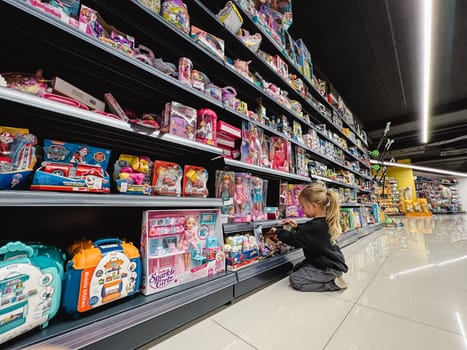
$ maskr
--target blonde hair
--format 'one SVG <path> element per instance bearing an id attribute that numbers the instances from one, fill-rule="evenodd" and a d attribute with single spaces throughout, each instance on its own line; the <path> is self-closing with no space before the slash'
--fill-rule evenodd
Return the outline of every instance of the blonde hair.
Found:
<path id="1" fill-rule="evenodd" d="M 338 197 L 334 190 L 329 190 L 323 185 L 319 183 L 312 183 L 304 188 L 299 195 L 299 199 L 307 201 L 310 203 L 315 203 L 323 209 L 325 213 L 331 239 L 332 242 L 335 242 L 342 232 L 342 229 L 340 223 L 340 209 Z"/>

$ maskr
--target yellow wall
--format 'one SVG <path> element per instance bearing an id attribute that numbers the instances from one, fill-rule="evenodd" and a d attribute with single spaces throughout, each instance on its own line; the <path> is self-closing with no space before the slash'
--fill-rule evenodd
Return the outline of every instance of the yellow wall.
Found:
<path id="1" fill-rule="evenodd" d="M 412 191 L 412 199 L 417 199 L 414 177 L 412 169 L 409 169 L 397 167 L 388 167 L 387 176 L 395 178 L 398 182 L 399 189 L 401 193 L 401 199 L 403 199 L 403 191 L 407 186 L 411 187 Z M 398 163 L 407 164 L 411 163 L 409 159 L 405 159 L 397 161 Z"/>

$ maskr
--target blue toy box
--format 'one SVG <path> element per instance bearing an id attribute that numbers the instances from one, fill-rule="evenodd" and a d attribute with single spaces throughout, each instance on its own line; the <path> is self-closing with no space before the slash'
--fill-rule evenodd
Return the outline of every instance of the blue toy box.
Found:
<path id="1" fill-rule="evenodd" d="M 55 316 L 59 308 L 62 288 L 63 266 L 63 256 L 57 248 L 41 245 L 27 245 L 18 241 L 8 243 L 0 248 L 0 344 L 32 329 L 38 327 L 44 328 L 48 325 L 48 321 Z"/>
<path id="2" fill-rule="evenodd" d="M 86 145 L 76 144 L 46 139 L 44 142 L 44 159 L 40 168 L 36 170 L 31 187 L 31 189 L 61 191 L 86 192 L 97 192 L 106 193 L 110 192 L 110 178 L 106 171 L 109 162 L 111 151 Z"/>
<path id="3" fill-rule="evenodd" d="M 131 243 L 125 243 L 118 239 L 102 239 L 94 242 L 86 241 L 76 243 L 68 250 L 73 257 L 68 261 L 64 278 L 62 306 L 67 313 L 82 313 L 116 300 L 129 296 L 139 291 L 142 272 L 141 267 L 141 261 L 138 249 Z"/>

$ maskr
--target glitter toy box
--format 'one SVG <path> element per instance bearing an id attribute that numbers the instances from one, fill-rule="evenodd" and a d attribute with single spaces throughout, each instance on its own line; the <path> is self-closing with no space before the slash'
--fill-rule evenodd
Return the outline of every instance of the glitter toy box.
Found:
<path id="1" fill-rule="evenodd" d="M 143 285 L 142 290 L 143 294 L 148 295 L 218 273 L 225 272 L 225 260 L 222 231 L 220 220 L 220 212 L 216 209 L 210 210 L 184 210 L 160 211 L 150 210 L 143 213 L 141 244 L 141 253 L 143 261 Z"/>

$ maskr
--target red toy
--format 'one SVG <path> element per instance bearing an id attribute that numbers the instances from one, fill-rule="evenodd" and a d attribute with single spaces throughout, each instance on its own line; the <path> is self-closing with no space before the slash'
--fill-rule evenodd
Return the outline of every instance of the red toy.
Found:
<path id="1" fill-rule="evenodd" d="M 182 169 L 180 165 L 176 163 L 161 161 L 154 161 L 153 189 L 154 194 L 158 195 L 179 196 L 181 195 L 181 191 Z"/>
<path id="2" fill-rule="evenodd" d="M 212 109 L 203 108 L 197 111 L 197 120 L 196 141 L 204 143 L 211 145 L 216 146 L 217 142 L 216 132 L 217 126 L 217 115 Z"/>
<path id="3" fill-rule="evenodd" d="M 207 182 L 208 178 L 208 173 L 206 169 L 202 167 L 196 166 L 186 165 L 184 169 L 183 186 L 183 196 L 187 196 L 206 197 L 208 196 Z"/>

